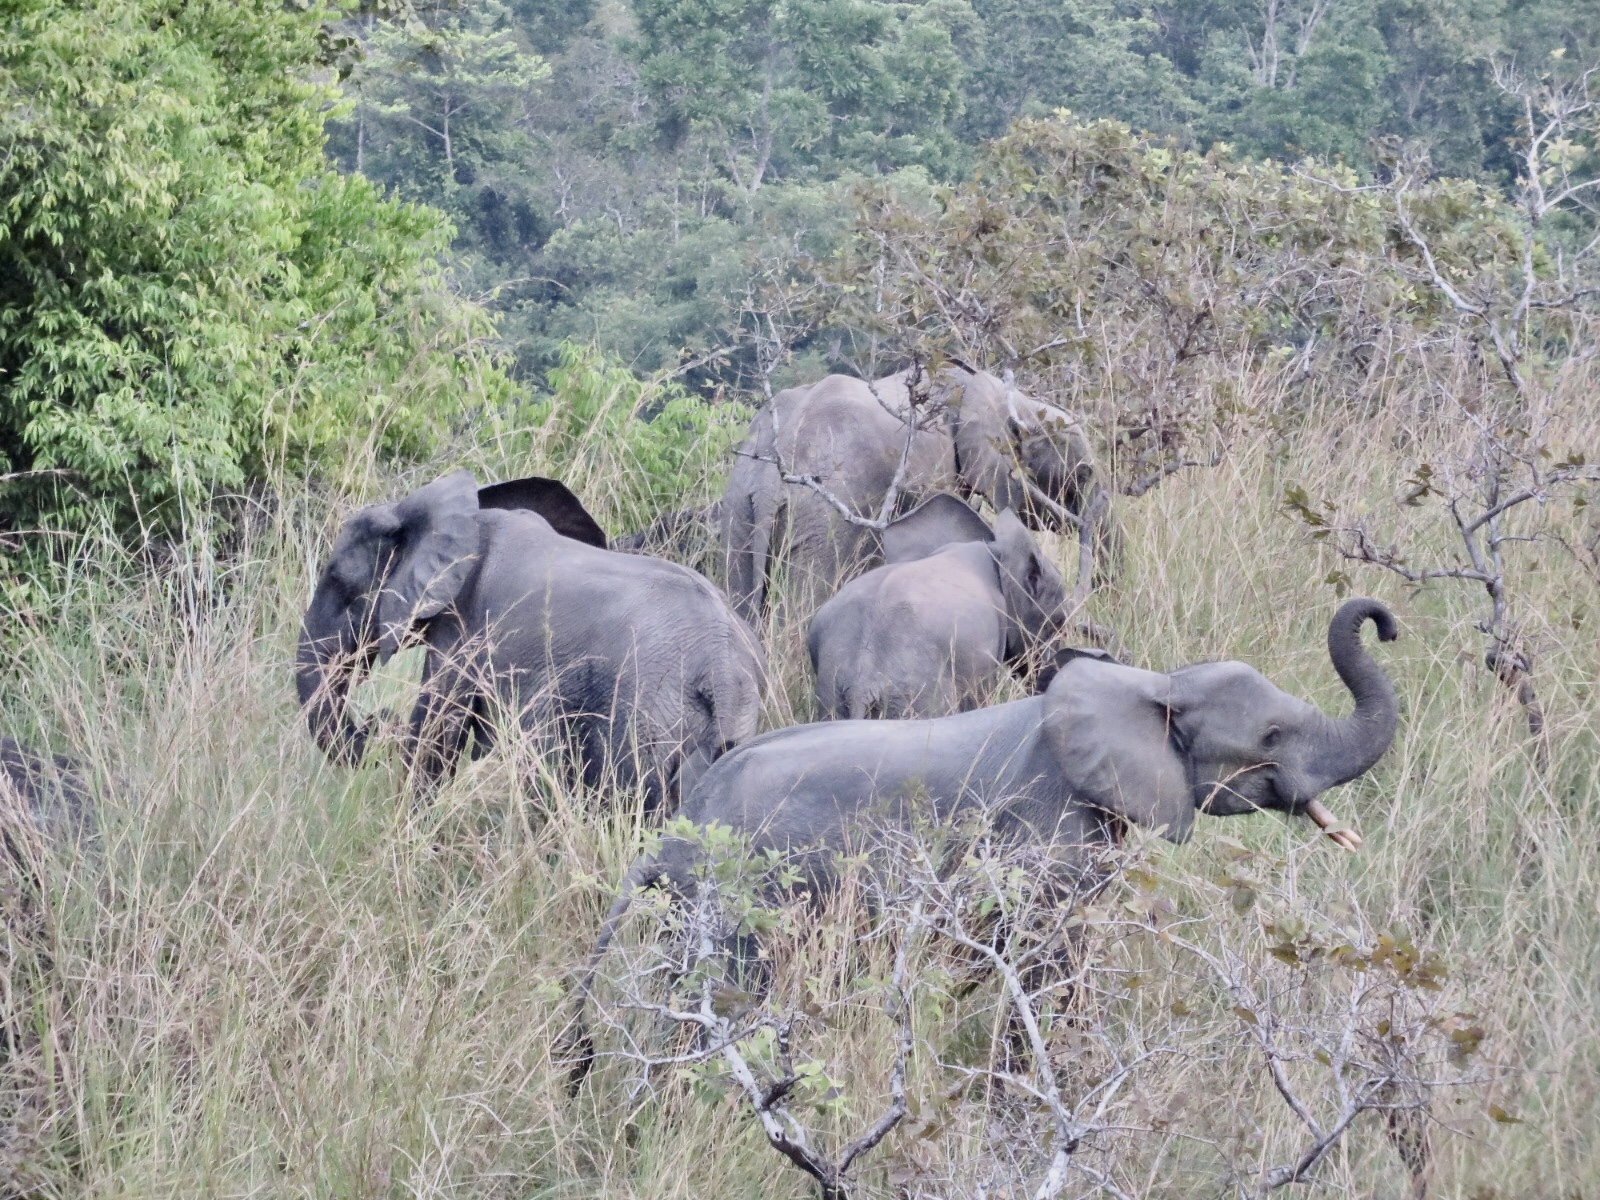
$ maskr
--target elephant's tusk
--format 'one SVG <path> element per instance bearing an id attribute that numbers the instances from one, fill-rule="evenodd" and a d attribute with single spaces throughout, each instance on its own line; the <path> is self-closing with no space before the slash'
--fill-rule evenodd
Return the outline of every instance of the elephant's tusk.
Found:
<path id="1" fill-rule="evenodd" d="M 1338 818 L 1319 801 L 1314 800 L 1305 808 L 1306 815 L 1339 846 L 1349 852 L 1353 852 L 1360 848 L 1363 843 L 1360 835 L 1350 828 L 1344 826 Z"/>

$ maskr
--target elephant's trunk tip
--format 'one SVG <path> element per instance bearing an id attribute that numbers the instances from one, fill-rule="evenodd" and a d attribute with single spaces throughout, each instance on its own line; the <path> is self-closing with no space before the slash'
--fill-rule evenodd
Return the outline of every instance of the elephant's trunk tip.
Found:
<path id="1" fill-rule="evenodd" d="M 1380 601 L 1365 596 L 1346 600 L 1336 612 L 1329 626 L 1328 637 L 1330 652 L 1337 658 L 1334 646 L 1348 645 L 1353 638 L 1358 645 L 1360 627 L 1368 619 L 1373 620 L 1379 640 L 1385 642 L 1395 641 L 1399 635 L 1398 623 L 1390 610 Z"/>

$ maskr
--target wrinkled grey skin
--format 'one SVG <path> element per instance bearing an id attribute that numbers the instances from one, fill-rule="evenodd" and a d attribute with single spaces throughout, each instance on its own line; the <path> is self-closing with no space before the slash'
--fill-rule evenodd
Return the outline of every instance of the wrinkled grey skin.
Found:
<path id="1" fill-rule="evenodd" d="M 29 857 L 47 845 L 58 846 L 80 843 L 91 834 L 95 816 L 91 788 L 81 766 L 69 756 L 39 754 L 8 736 L 0 736 L 0 833 L 8 858 L 17 868 L 31 872 Z"/>
<path id="2" fill-rule="evenodd" d="M 422 688 L 410 724 L 405 756 L 419 788 L 428 789 L 454 769 L 470 735 L 485 747 L 492 703 L 513 705 L 528 733 L 570 737 L 590 783 L 612 769 L 624 785 L 642 781 L 650 808 L 670 810 L 714 759 L 755 732 L 765 679 L 765 655 L 719 591 L 698 574 L 662 560 L 618 553 L 560 535 L 542 513 L 513 508 L 480 509 L 476 483 L 464 470 L 441 478 L 399 501 L 361 509 L 340 530 L 304 619 L 297 661 L 297 689 L 312 732 L 325 752 L 341 762 L 359 762 L 370 730 L 356 725 L 347 714 L 349 690 L 372 661 L 385 661 L 415 634 L 428 646 Z M 582 508 L 564 487 L 539 499 L 556 520 L 578 531 L 588 527 L 560 507 Z"/>
<path id="3" fill-rule="evenodd" d="M 1124 820 L 1155 829 L 1174 842 L 1187 840 L 1196 810 L 1226 816 L 1268 809 L 1299 815 L 1322 791 L 1362 775 L 1387 751 L 1397 727 L 1397 703 L 1391 683 L 1361 644 L 1360 627 L 1370 618 L 1386 642 L 1398 633 L 1393 616 L 1377 601 L 1357 598 L 1342 605 L 1329 626 L 1331 661 L 1356 702 L 1352 715 L 1334 719 L 1276 686 L 1241 662 L 1208 663 L 1161 675 L 1092 656 L 1070 657 L 1040 696 L 932 720 L 827 722 L 772 731 L 731 752 L 704 775 L 682 812 L 702 829 L 718 822 L 748 837 L 756 854 L 772 849 L 790 855 L 819 896 L 831 887 L 834 855 L 870 849 L 870 831 L 882 822 L 908 829 L 914 816 L 947 823 L 982 814 L 996 837 L 1049 845 L 1064 887 L 1076 886 L 1099 850 L 1113 843 Z M 633 865 L 601 930 L 578 994 L 580 1003 L 636 889 L 661 882 L 682 896 L 694 890 L 698 850 L 687 840 L 668 838 L 656 856 Z"/>
<path id="4" fill-rule="evenodd" d="M 799 613 L 808 613 L 843 580 L 882 560 L 874 531 L 849 523 L 826 499 L 807 486 L 783 482 L 783 474 L 811 476 L 859 517 L 876 519 L 896 472 L 905 443 L 909 392 L 906 371 L 872 383 L 835 374 L 809 387 L 783 391 L 758 412 L 736 456 L 722 503 L 722 536 L 728 591 L 742 617 L 757 624 L 781 568 Z M 939 416 L 916 435 L 903 484 L 902 509 L 937 491 L 985 496 L 997 510 L 1011 508 L 1033 529 L 1054 529 L 1060 522 L 1035 502 L 1024 479 L 1073 513 L 1082 512 L 1093 491 L 1094 473 L 1084 433 L 1068 413 L 1009 389 L 992 375 L 951 368 L 938 374 L 928 391 Z"/>
<path id="5" fill-rule="evenodd" d="M 887 563 L 848 582 L 818 610 L 808 627 L 807 644 L 815 676 L 820 719 L 860 719 L 932 717 L 971 709 L 993 690 L 1006 663 L 1024 671 L 1030 654 L 1058 631 L 1066 619 L 1067 591 L 1061 575 L 1010 508 L 1002 511 L 992 530 L 961 500 L 941 494 L 889 526 L 882 536 Z"/>

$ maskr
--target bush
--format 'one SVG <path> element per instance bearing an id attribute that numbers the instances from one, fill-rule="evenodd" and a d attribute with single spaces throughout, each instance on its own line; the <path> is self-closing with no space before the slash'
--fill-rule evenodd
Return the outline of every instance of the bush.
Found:
<path id="1" fill-rule="evenodd" d="M 741 404 L 707 401 L 672 380 L 643 381 L 593 347 L 567 342 L 560 347 L 560 365 L 549 373 L 550 396 L 534 403 L 529 417 L 538 446 L 534 453 L 589 504 L 604 514 L 612 532 L 640 528 L 665 511 L 707 502 L 720 487 L 729 450 L 741 439 L 751 412 Z"/>
<path id="2" fill-rule="evenodd" d="M 323 127 L 338 93 L 316 81 L 323 12 L 264 0 L 171 4 L 162 0 L 23 0 L 12 6 L 0 52 L 0 195 L 0 465 L 12 528 L 83 528 L 107 509 L 121 526 L 172 526 L 219 490 L 252 486 L 275 473 L 338 469 L 355 443 L 391 456 L 422 455 L 437 445 L 464 404 L 501 396 L 509 385 L 474 345 L 487 328 L 480 311 L 450 295 L 436 262 L 452 232 L 437 212 L 385 199 L 362 177 L 340 177 L 323 159 Z"/>

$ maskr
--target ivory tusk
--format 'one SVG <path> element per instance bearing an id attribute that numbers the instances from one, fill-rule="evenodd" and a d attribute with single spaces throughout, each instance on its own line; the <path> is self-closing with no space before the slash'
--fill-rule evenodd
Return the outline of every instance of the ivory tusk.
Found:
<path id="1" fill-rule="evenodd" d="M 1353 829 L 1342 827 L 1342 822 L 1318 800 L 1312 800 L 1305 810 L 1306 815 L 1339 846 L 1349 852 L 1354 852 L 1363 844 L 1360 836 Z"/>

